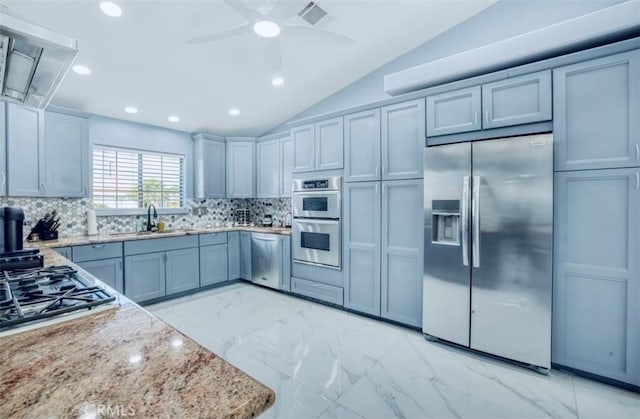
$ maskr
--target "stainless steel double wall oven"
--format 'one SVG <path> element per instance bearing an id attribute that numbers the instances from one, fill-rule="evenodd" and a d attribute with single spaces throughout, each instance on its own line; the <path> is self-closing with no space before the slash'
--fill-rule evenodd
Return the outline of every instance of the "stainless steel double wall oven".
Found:
<path id="1" fill-rule="evenodd" d="M 296 262 L 322 266 L 337 269 L 341 269 L 341 177 L 335 176 L 315 179 L 294 179 L 293 184 L 293 221 L 292 230 L 293 260 Z"/>

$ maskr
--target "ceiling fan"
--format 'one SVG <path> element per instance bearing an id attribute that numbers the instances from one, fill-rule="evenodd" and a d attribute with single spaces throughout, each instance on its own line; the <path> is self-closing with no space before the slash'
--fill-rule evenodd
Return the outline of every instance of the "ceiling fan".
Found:
<path id="1" fill-rule="evenodd" d="M 193 45 L 207 43 L 230 38 L 241 35 L 248 34 L 255 36 L 263 42 L 263 50 L 266 61 L 273 71 L 278 72 L 282 70 L 282 55 L 279 40 L 279 36 L 294 38 L 329 47 L 340 47 L 352 45 L 355 39 L 308 25 L 303 25 L 290 22 L 290 18 L 310 12 L 321 11 L 320 18 L 327 14 L 315 4 L 311 2 L 301 9 L 299 1 L 281 0 L 266 1 L 271 4 L 270 10 L 266 14 L 249 7 L 239 0 L 222 0 L 245 18 L 247 22 L 238 26 L 220 31 L 202 35 L 188 40 L 187 43 Z"/>

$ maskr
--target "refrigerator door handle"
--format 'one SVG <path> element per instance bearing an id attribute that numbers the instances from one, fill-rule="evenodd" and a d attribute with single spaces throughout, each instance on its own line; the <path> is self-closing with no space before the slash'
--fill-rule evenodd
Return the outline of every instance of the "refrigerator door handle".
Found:
<path id="1" fill-rule="evenodd" d="M 469 263 L 468 240 L 469 232 L 469 215 L 468 211 L 469 193 L 469 186 L 470 176 L 464 176 L 463 181 L 463 189 L 461 207 L 461 221 L 462 247 L 462 251 L 463 265 L 468 267 Z"/>
<path id="2" fill-rule="evenodd" d="M 472 248 L 473 268 L 480 268 L 480 213 L 479 215 L 480 207 L 480 176 L 474 176 L 473 181 L 472 213 L 472 226 L 473 230 L 472 235 Z"/>

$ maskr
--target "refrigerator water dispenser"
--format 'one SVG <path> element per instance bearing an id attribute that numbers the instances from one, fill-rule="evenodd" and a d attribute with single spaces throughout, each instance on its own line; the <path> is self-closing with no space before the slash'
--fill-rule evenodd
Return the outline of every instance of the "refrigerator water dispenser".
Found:
<path id="1" fill-rule="evenodd" d="M 456 200 L 432 200 L 432 243 L 437 244 L 460 246 L 460 201 Z"/>

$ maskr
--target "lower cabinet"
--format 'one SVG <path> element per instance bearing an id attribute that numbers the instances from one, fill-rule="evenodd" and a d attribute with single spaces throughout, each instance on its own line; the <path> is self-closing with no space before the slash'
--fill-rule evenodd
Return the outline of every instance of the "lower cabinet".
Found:
<path id="1" fill-rule="evenodd" d="M 109 259 L 83 262 L 77 262 L 78 265 L 97 278 L 120 293 L 124 293 L 124 283 L 123 266 L 122 257 Z"/>
<path id="2" fill-rule="evenodd" d="M 250 280 L 252 279 L 251 264 L 251 233 L 243 231 L 244 232 L 240 232 L 240 279 Z"/>
<path id="3" fill-rule="evenodd" d="M 281 275 L 280 290 L 291 291 L 291 236 L 281 235 L 278 238 L 280 242 L 280 247 L 282 250 L 282 266 Z"/>
<path id="4" fill-rule="evenodd" d="M 54 250 L 58 253 L 64 257 L 69 260 L 72 260 L 72 248 L 70 247 L 61 247 L 59 248 L 55 248 Z"/>
<path id="5" fill-rule="evenodd" d="M 125 281 L 125 295 L 136 302 L 148 300 L 164 296 L 166 293 L 166 285 L 165 281 L 166 273 L 165 252 L 159 252 L 129 256 L 125 256 L 125 270 L 126 274 Z"/>
<path id="6" fill-rule="evenodd" d="M 240 270 L 240 232 L 229 232 L 228 235 L 228 276 L 229 280 L 239 279 L 241 275 Z"/>
<path id="7" fill-rule="evenodd" d="M 421 326 L 422 312 L 422 255 L 423 251 L 422 234 L 423 183 L 421 179 L 393 181 L 352 183 L 345 184 L 344 239 L 344 262 L 345 270 L 344 307 L 417 327 Z"/>
<path id="8" fill-rule="evenodd" d="M 168 295 L 197 288 L 200 286 L 199 263 L 199 248 L 188 248 L 186 249 L 172 250 L 166 252 L 166 294 Z"/>
<path id="9" fill-rule="evenodd" d="M 555 173 L 554 225 L 554 266 L 552 362 L 622 382 L 640 385 L 640 317 L 640 216 L 640 169 L 608 169 Z"/>
<path id="10" fill-rule="evenodd" d="M 228 254 L 228 249 L 226 244 L 219 244 L 221 245 L 204 246 L 199 248 L 200 256 L 200 286 L 210 285 L 224 282 L 229 279 Z"/>

